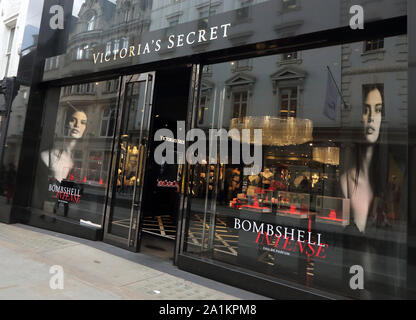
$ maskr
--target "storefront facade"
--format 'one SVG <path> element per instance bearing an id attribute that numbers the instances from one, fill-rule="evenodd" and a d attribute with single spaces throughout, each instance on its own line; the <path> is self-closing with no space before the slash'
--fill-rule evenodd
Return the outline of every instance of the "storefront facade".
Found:
<path id="1" fill-rule="evenodd" d="M 412 96 L 410 88 L 412 44 L 407 24 L 413 5 L 403 0 L 356 1 L 341 0 L 199 1 L 119 1 L 101 0 L 59 1 L 45 0 L 40 19 L 28 23 L 34 41 L 23 48 L 19 76 L 20 90 L 11 109 L 21 111 L 21 131 L 7 134 L 3 165 L 7 166 L 2 221 L 19 222 L 94 240 L 101 240 L 134 251 L 140 251 L 144 235 L 159 236 L 172 241 L 174 263 L 182 269 L 276 298 L 389 298 L 411 297 L 412 286 L 412 167 Z M 352 6 L 359 4 L 364 10 L 364 29 L 350 27 L 350 21 L 357 22 Z M 59 27 L 60 7 L 64 24 Z"/>

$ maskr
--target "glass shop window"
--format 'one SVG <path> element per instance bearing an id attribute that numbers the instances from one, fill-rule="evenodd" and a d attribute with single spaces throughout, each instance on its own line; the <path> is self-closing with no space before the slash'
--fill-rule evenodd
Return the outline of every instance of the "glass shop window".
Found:
<path id="1" fill-rule="evenodd" d="M 185 254 L 221 262 L 284 280 L 354 298 L 395 297 L 406 284 L 407 164 L 407 100 L 402 98 L 407 92 L 407 61 L 401 60 L 399 52 L 407 52 L 407 39 L 404 35 L 383 39 L 385 54 L 379 61 L 362 59 L 362 42 L 334 46 L 301 51 L 302 58 L 296 66 L 275 64 L 281 55 L 252 58 L 252 69 L 241 76 L 232 72 L 228 62 L 210 65 L 210 84 L 212 101 L 207 105 L 201 99 L 198 111 L 204 105 L 205 114 L 218 132 L 221 139 L 211 140 L 207 148 L 211 156 L 190 167 L 191 186 L 188 193 L 191 201 L 184 241 Z M 359 265 L 364 268 L 365 290 L 352 290 L 349 285 L 349 267 Z M 250 135 L 245 135 L 243 130 L 249 130 Z M 217 152 L 211 152 L 211 147 L 216 147 Z M 371 48 L 381 48 L 379 43 Z"/>
<path id="2" fill-rule="evenodd" d="M 41 144 L 32 205 L 33 209 L 49 215 L 79 221 L 88 221 L 97 227 L 101 226 L 108 180 L 108 173 L 116 122 L 115 117 L 117 101 L 117 92 L 102 95 L 108 81 L 94 83 L 73 85 L 77 96 L 63 94 L 67 91 L 66 87 L 51 89 L 48 93 L 46 99 L 46 107 Z"/>

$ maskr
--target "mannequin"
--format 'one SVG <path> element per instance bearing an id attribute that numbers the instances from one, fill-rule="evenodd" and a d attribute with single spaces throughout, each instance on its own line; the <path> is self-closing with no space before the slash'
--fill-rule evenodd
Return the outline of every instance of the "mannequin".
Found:
<path id="1" fill-rule="evenodd" d="M 274 179 L 274 174 L 269 168 L 265 168 L 264 172 L 261 173 L 263 188 L 267 190 L 269 189 Z"/>
<path id="2" fill-rule="evenodd" d="M 257 189 L 260 183 L 261 177 L 257 175 L 253 175 L 248 177 L 249 182 L 249 186 L 247 191 L 247 195 L 252 197 L 255 196 L 255 189 Z"/>

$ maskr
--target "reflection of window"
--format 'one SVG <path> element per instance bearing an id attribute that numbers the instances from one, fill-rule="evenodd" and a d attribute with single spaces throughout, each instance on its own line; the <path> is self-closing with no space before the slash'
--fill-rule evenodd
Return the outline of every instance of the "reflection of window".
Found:
<path id="1" fill-rule="evenodd" d="M 111 108 L 109 107 L 105 109 L 104 108 L 101 119 L 101 123 L 100 136 L 103 137 L 109 137 L 113 136 L 114 132 L 115 122 L 115 108 Z"/>
<path id="2" fill-rule="evenodd" d="M 11 27 L 9 34 L 9 39 L 6 54 L 6 59 L 5 76 L 9 75 L 8 74 L 9 67 L 10 61 L 12 48 L 14 40 L 15 31 L 15 27 L 13 27 L 12 29 Z"/>
<path id="3" fill-rule="evenodd" d="M 129 43 L 129 41 L 127 37 L 123 37 L 122 40 L 122 48 L 128 49 Z"/>
<path id="4" fill-rule="evenodd" d="M 101 174 L 103 167 L 103 152 L 101 151 L 90 151 L 89 155 L 88 168 L 87 180 L 93 182 L 102 182 L 101 179 Z"/>
<path id="5" fill-rule="evenodd" d="M 88 44 L 84 44 L 84 45 L 77 47 L 75 50 L 74 56 L 75 60 L 80 60 L 87 59 L 91 58 L 92 47 L 96 46 L 96 44 L 94 44 L 91 46 Z"/>
<path id="6" fill-rule="evenodd" d="M 116 92 L 118 90 L 119 84 L 119 80 L 117 79 L 115 80 L 110 80 L 106 81 L 105 89 L 105 93 L 109 93 Z"/>
<path id="7" fill-rule="evenodd" d="M 112 90 L 112 80 L 110 80 L 106 82 L 106 92 L 111 92 Z"/>
<path id="8" fill-rule="evenodd" d="M 87 83 L 85 84 L 79 84 L 71 86 L 65 87 L 63 90 L 63 95 L 80 94 L 78 95 L 87 94 L 94 94 L 95 92 L 95 87 L 94 83 Z"/>
<path id="9" fill-rule="evenodd" d="M 210 16 L 212 16 L 216 14 L 216 8 L 212 7 L 210 6 L 212 5 L 206 5 L 208 6 L 201 7 L 197 10 L 199 10 L 199 19 L 198 26 L 200 29 L 207 28 L 208 24 L 208 20 Z"/>
<path id="10" fill-rule="evenodd" d="M 83 57 L 83 49 L 82 47 L 78 47 L 76 50 L 76 60 L 81 60 Z"/>
<path id="11" fill-rule="evenodd" d="M 116 39 L 115 41 L 114 39 L 114 46 L 113 53 L 116 54 L 120 51 L 119 50 L 120 40 Z"/>
<path id="12" fill-rule="evenodd" d="M 179 24 L 179 16 L 176 17 L 168 20 L 169 26 L 170 27 L 175 26 Z"/>
<path id="13" fill-rule="evenodd" d="M 63 88 L 62 92 L 62 96 L 66 96 L 70 95 L 71 91 L 71 86 L 67 86 Z"/>
<path id="14" fill-rule="evenodd" d="M 381 49 L 385 48 L 384 47 L 384 38 L 380 39 L 367 40 L 365 43 L 365 49 L 364 47 L 365 52 Z"/>
<path id="15" fill-rule="evenodd" d="M 85 45 L 83 48 L 84 55 L 84 59 L 89 59 L 90 57 L 91 51 L 89 45 Z"/>
<path id="16" fill-rule="evenodd" d="M 109 40 L 106 44 L 106 55 L 107 55 L 111 54 L 112 42 L 110 41 Z"/>
<path id="17" fill-rule="evenodd" d="M 237 20 L 243 20 L 249 18 L 250 12 L 250 7 L 253 3 L 253 0 L 243 0 L 245 1 L 241 1 L 241 8 L 236 11 L 237 16 Z"/>
<path id="18" fill-rule="evenodd" d="M 212 16 L 216 14 L 216 9 L 208 6 L 205 7 L 200 9 L 199 12 L 199 18 L 202 19 L 209 18 L 207 17 Z"/>
<path id="19" fill-rule="evenodd" d="M 253 4 L 253 0 L 244 0 L 242 1 L 241 2 L 241 8 L 245 8 L 251 6 Z"/>
<path id="20" fill-rule="evenodd" d="M 84 85 L 85 89 L 85 93 L 87 93 L 91 94 L 95 92 L 94 88 L 94 84 L 92 83 L 88 83 Z"/>
<path id="21" fill-rule="evenodd" d="M 87 26 L 87 31 L 91 31 L 94 30 L 95 22 L 95 16 L 93 15 L 88 19 Z"/>
<path id="22" fill-rule="evenodd" d="M 285 61 L 289 61 L 296 60 L 298 57 L 298 53 L 296 52 L 291 52 L 287 53 L 284 53 L 282 56 L 283 60 Z"/>
<path id="23" fill-rule="evenodd" d="M 280 115 L 282 118 L 295 117 L 296 117 L 298 101 L 298 91 L 297 87 L 293 87 L 291 88 L 287 88 L 281 89 L 280 94 Z"/>
<path id="24" fill-rule="evenodd" d="M 57 57 L 52 57 L 45 60 L 45 69 L 46 71 L 49 70 L 57 69 L 59 66 L 59 56 L 55 56 Z"/>
<path id="25" fill-rule="evenodd" d="M 72 180 L 78 182 L 82 181 L 82 170 L 83 152 L 80 150 L 75 150 L 74 154 L 73 155 L 73 163 L 74 163 L 73 167 L 71 171 L 70 180 Z"/>
<path id="26" fill-rule="evenodd" d="M 282 5 L 284 10 L 292 10 L 297 8 L 297 0 L 282 0 Z"/>
<path id="27" fill-rule="evenodd" d="M 233 118 L 239 118 L 241 122 L 244 118 L 245 118 L 247 113 L 248 94 L 247 90 L 242 92 L 234 92 L 233 95 Z"/>
<path id="28" fill-rule="evenodd" d="M 127 8 L 124 12 L 124 22 L 127 22 L 129 19 L 129 12 Z"/>
<path id="29" fill-rule="evenodd" d="M 204 65 L 203 68 L 203 74 L 208 74 L 212 73 L 212 69 L 211 65 Z"/>
<path id="30" fill-rule="evenodd" d="M 207 102 L 208 99 L 206 95 L 203 95 L 202 97 L 201 95 L 200 102 L 198 116 L 198 122 L 199 124 L 203 124 L 204 123 L 204 119 L 205 111 L 206 110 L 208 109 Z"/>
<path id="31" fill-rule="evenodd" d="M 65 112 L 64 117 L 63 134 L 65 137 L 69 136 L 69 129 L 68 125 L 70 121 L 70 117 L 72 113 L 70 109 L 67 109 Z"/>
<path id="32" fill-rule="evenodd" d="M 252 69 L 252 60 L 250 59 L 242 59 L 244 60 L 240 60 L 231 62 L 232 71 L 236 72 L 250 70 Z"/>

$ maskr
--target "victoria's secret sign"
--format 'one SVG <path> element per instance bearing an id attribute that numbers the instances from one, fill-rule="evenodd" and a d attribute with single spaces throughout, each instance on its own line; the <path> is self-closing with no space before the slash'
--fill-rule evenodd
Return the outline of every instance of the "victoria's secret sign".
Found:
<path id="1" fill-rule="evenodd" d="M 229 29 L 232 23 L 228 23 L 206 29 L 201 29 L 197 31 L 192 31 L 188 33 L 176 34 L 170 35 L 167 39 L 167 41 L 162 41 L 162 39 L 155 39 L 144 43 L 140 43 L 136 45 L 129 46 L 129 48 L 122 48 L 121 50 L 113 52 L 98 52 L 93 54 L 94 64 L 101 64 L 107 62 L 143 55 L 149 54 L 154 52 L 158 52 L 164 48 L 169 50 L 170 49 L 208 42 L 214 41 L 220 39 L 227 38 Z"/>

